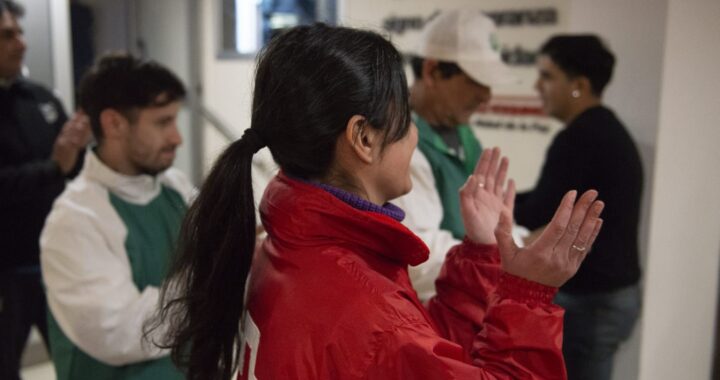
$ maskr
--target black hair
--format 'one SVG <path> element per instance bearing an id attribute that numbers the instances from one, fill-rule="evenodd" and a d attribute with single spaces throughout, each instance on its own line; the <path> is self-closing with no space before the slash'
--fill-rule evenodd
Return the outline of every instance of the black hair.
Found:
<path id="1" fill-rule="evenodd" d="M 365 117 L 366 126 L 380 131 L 384 137 L 382 147 L 406 137 L 410 127 L 408 92 L 401 56 L 391 43 L 374 32 L 317 24 L 292 28 L 276 36 L 259 55 L 255 81 L 250 128 L 241 139 L 230 144 L 215 163 L 183 222 L 178 251 L 162 294 L 160 314 L 145 335 L 165 322 L 169 331 L 159 346 L 170 348 L 174 362 L 186 371 L 188 379 L 228 379 L 237 365 L 240 345 L 240 321 L 243 311 L 245 286 L 256 242 L 255 207 L 252 188 L 251 167 L 252 155 L 265 143 L 284 173 L 302 179 L 322 179 L 331 174 L 336 144 L 354 115 Z"/>
<path id="2" fill-rule="evenodd" d="M 612 76 L 615 60 L 613 53 L 608 49 L 600 38 L 595 35 L 557 35 L 552 37 L 541 46 L 540 54 L 546 55 L 570 78 L 581 76 L 587 77 L 591 85 L 593 94 L 600 97 Z"/>
<path id="3" fill-rule="evenodd" d="M 140 109 L 151 107 L 160 107 L 185 98 L 186 91 L 180 79 L 168 69 L 153 61 L 144 61 L 124 53 L 112 53 L 103 56 L 91 67 L 80 82 L 78 99 L 80 107 L 88 115 L 93 133 L 96 139 L 100 143 L 103 137 L 102 129 L 100 123 L 100 115 L 103 110 L 113 109 L 119 112 L 131 122 L 134 122 Z"/>
<path id="4" fill-rule="evenodd" d="M 438 70 L 440 71 L 442 78 L 447 79 L 455 75 L 463 73 L 463 70 L 456 63 L 447 61 L 438 61 Z M 410 56 L 410 63 L 412 70 L 415 79 L 422 79 L 422 69 L 425 59 L 425 58 L 417 56 Z"/>
<path id="5" fill-rule="evenodd" d="M 0 0 L 0 15 L 7 11 L 13 16 L 17 18 L 24 16 L 25 11 L 22 5 L 14 1 L 10 0 Z"/>

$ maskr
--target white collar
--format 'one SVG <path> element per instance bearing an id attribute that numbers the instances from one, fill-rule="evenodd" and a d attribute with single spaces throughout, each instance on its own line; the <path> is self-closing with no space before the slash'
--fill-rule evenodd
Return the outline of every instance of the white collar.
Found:
<path id="1" fill-rule="evenodd" d="M 145 205 L 155 198 L 161 192 L 161 183 L 159 178 L 162 174 L 154 176 L 144 174 L 142 175 L 130 176 L 119 173 L 115 171 L 106 165 L 100 160 L 92 149 L 88 149 L 85 158 L 83 170 L 83 176 L 108 188 L 109 191 L 128 202 L 136 204 Z"/>

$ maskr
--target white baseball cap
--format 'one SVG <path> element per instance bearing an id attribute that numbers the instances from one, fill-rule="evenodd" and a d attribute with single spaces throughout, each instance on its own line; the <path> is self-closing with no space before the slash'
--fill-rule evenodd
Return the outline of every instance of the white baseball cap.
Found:
<path id="1" fill-rule="evenodd" d="M 496 26 L 490 18 L 478 10 L 456 10 L 443 11 L 425 24 L 421 36 L 420 42 L 415 54 L 421 57 L 456 63 L 464 72 L 477 82 L 490 87 L 515 83 L 518 81 L 501 58 L 499 41 L 496 34 Z"/>

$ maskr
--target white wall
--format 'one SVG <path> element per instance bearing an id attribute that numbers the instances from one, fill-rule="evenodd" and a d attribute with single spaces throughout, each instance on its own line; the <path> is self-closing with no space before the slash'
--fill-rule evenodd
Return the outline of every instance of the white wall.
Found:
<path id="1" fill-rule="evenodd" d="M 191 73 L 192 57 L 197 52 L 192 52 L 191 39 L 191 0 L 135 0 L 130 3 L 131 20 L 130 35 L 133 41 L 143 41 L 141 46 L 136 45 L 132 47 L 134 53 L 148 59 L 153 59 L 166 66 L 179 77 L 190 92 L 192 87 Z M 191 110 L 186 108 L 182 110 L 179 116 L 178 123 L 184 142 L 178 150 L 174 165 L 188 175 L 192 175 L 198 162 L 191 154 L 193 146 L 191 123 Z"/>
<path id="2" fill-rule="evenodd" d="M 216 7 L 220 1 L 212 0 L 204 0 L 202 4 L 202 68 L 202 78 L 204 102 L 207 108 L 215 114 L 240 136 L 244 130 L 250 126 L 250 117 L 252 97 L 252 80 L 255 68 L 254 58 L 219 59 L 219 42 L 218 38 L 219 26 L 218 19 L 220 10 Z M 228 142 L 211 128 L 205 128 L 203 165 L 206 170 Z"/>
<path id="3" fill-rule="evenodd" d="M 48 5 L 50 12 L 50 32 L 49 36 L 52 41 L 51 49 L 52 59 L 52 66 L 54 81 L 53 88 L 54 88 L 69 114 L 74 110 L 74 93 L 72 49 L 71 42 L 69 0 L 48 0 Z"/>
<path id="4" fill-rule="evenodd" d="M 25 0 L 20 3 L 25 7 L 26 15 L 19 21 L 25 31 L 25 36 L 28 47 L 25 58 L 25 64 L 29 70 L 29 78 L 55 91 L 59 97 L 68 113 L 72 111 L 73 101 L 72 64 L 72 56 L 70 48 L 69 9 L 67 0 Z"/>
<path id="5" fill-rule="evenodd" d="M 19 21 L 25 32 L 25 37 L 28 47 L 25 57 L 25 64 L 29 70 L 29 77 L 33 80 L 41 83 L 47 87 L 52 88 L 54 85 L 54 79 L 52 67 L 52 41 L 50 31 L 50 10 L 48 4 L 48 0 L 29 0 L 21 2 L 25 9 L 25 16 Z"/>
<path id="6" fill-rule="evenodd" d="M 666 39 L 662 79 L 654 190 L 652 205 L 649 253 L 645 284 L 645 316 L 642 326 L 640 376 L 641 380 L 686 379 L 710 379 L 710 373 L 715 322 L 720 248 L 720 198 L 716 195 L 720 186 L 720 150 L 717 145 L 720 141 L 720 74 L 720 50 L 717 45 L 720 34 L 720 2 L 713 0 L 669 0 Z"/>

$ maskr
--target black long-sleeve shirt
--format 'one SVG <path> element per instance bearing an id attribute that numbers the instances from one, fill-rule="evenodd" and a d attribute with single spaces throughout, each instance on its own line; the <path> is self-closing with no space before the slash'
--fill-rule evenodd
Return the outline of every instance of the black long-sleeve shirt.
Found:
<path id="1" fill-rule="evenodd" d="M 54 142 L 67 118 L 59 101 L 52 93 L 40 86 L 25 80 L 16 80 L 10 87 L 0 87 L 0 272 L 17 267 L 38 265 L 39 247 L 38 239 L 46 217 L 50 210 L 54 199 L 63 191 L 66 179 L 55 162 L 50 159 Z"/>
<path id="2" fill-rule="evenodd" d="M 589 254 L 576 275 L 563 286 L 562 290 L 572 293 L 587 293 L 608 291 L 637 283 L 640 276 L 638 253 L 638 229 L 643 181 L 642 165 L 637 148 L 627 130 L 610 109 L 600 106 L 588 109 L 577 117 L 556 136 L 548 150 L 539 180 L 534 190 L 518 195 L 515 210 L 515 216 L 517 223 L 533 230 L 546 225 L 552 217 L 563 195 L 569 190 L 577 189 L 579 194 L 595 188 L 606 205 L 602 215 L 604 222 L 602 229 Z"/>

